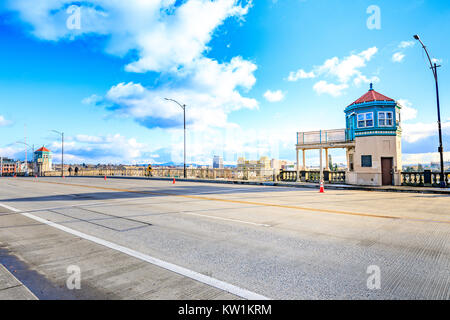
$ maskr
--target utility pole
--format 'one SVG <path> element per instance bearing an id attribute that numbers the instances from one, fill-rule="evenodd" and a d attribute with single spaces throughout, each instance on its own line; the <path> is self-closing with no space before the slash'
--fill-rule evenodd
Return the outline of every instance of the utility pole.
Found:
<path id="1" fill-rule="evenodd" d="M 27 174 L 28 172 L 28 168 L 27 153 L 27 147 L 25 147 L 25 170 Z M 24 139 L 25 145 L 27 142 L 26 126 L 26 123 L 24 126 L 24 131 L 25 135 Z"/>
<path id="2" fill-rule="evenodd" d="M 444 170 L 444 160 L 443 153 L 444 153 L 442 137 L 441 119 L 440 112 L 440 105 L 439 96 L 438 79 L 437 68 L 442 66 L 433 63 L 426 47 L 418 35 L 414 35 L 414 39 L 420 42 L 428 58 L 433 74 L 435 80 L 436 92 L 437 104 L 438 124 L 439 144 L 438 151 L 440 154 L 440 187 L 445 189 L 446 185 Z"/>
<path id="3" fill-rule="evenodd" d="M 31 146 L 25 142 L 19 141 L 15 142 L 18 144 L 22 144 L 26 146 L 25 153 L 26 151 L 26 162 L 25 160 L 26 166 L 26 170 L 27 174 L 29 172 L 28 168 L 27 155 L 27 147 L 30 148 L 32 148 L 33 154 L 33 163 L 34 161 L 34 143 L 33 146 Z M 34 167 L 33 169 L 33 174 L 34 172 Z"/>
<path id="4" fill-rule="evenodd" d="M 183 110 L 184 116 L 184 176 L 185 180 L 187 178 L 186 165 L 186 105 L 183 104 L 183 105 L 178 102 L 178 101 L 171 99 L 165 98 L 165 100 L 174 102 L 180 106 Z"/>
<path id="5" fill-rule="evenodd" d="M 57 133 L 62 136 L 61 137 L 62 148 L 61 155 L 62 160 L 61 161 L 62 165 L 61 170 L 61 177 L 64 178 L 64 132 L 60 132 L 56 130 L 50 130 L 53 132 Z"/>

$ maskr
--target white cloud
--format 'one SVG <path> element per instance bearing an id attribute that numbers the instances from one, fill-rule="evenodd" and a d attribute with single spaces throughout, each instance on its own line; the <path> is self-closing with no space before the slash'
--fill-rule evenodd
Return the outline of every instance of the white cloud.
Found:
<path id="1" fill-rule="evenodd" d="M 406 121 L 416 119 L 417 117 L 418 110 L 414 108 L 412 108 L 412 103 L 405 99 L 399 99 L 397 102 L 402 106 L 401 113 L 401 117 L 402 121 Z"/>
<path id="2" fill-rule="evenodd" d="M 152 89 L 143 87 L 140 83 L 121 83 L 112 87 L 106 94 L 101 103 L 119 115 L 133 118 L 140 124 L 149 128 L 159 127 L 164 128 L 179 127 L 182 122 L 182 110 L 175 104 L 163 99 L 170 98 L 187 105 L 186 112 L 187 122 L 192 126 L 205 128 L 210 126 L 221 127 L 227 127 L 227 117 L 229 113 L 243 108 L 250 109 L 258 109 L 258 102 L 254 99 L 243 97 L 239 90 L 250 90 L 256 81 L 253 72 L 258 68 L 254 64 L 236 56 L 228 63 L 220 64 L 216 61 L 206 58 L 201 59 L 183 71 L 183 87 L 169 86 Z"/>
<path id="3" fill-rule="evenodd" d="M 264 93 L 264 95 L 265 99 L 270 102 L 278 102 L 283 100 L 285 95 L 284 94 L 281 90 L 273 91 L 269 90 Z"/>
<path id="4" fill-rule="evenodd" d="M 398 53 L 394 53 L 392 57 L 392 61 L 398 63 L 403 62 L 404 58 L 405 58 L 405 54 L 404 54 L 401 52 L 396 52 Z"/>
<path id="5" fill-rule="evenodd" d="M 317 76 L 311 71 L 312 72 L 307 72 L 302 69 L 297 70 L 299 71 L 294 72 L 290 72 L 290 73 L 287 79 L 289 81 L 294 82 L 300 79 L 316 78 L 315 77 Z"/>
<path id="6" fill-rule="evenodd" d="M 26 23 L 31 26 L 33 35 L 41 39 L 55 41 L 62 39 L 73 39 L 90 34 L 109 35 L 106 51 L 111 54 L 122 56 L 134 49 L 138 56 L 137 60 L 128 64 L 125 69 L 132 72 L 160 71 L 175 71 L 179 65 L 187 65 L 199 58 L 208 49 L 207 45 L 211 38 L 213 33 L 227 18 L 234 17 L 241 19 L 246 15 L 251 5 L 251 1 L 246 2 L 246 5 L 241 5 L 241 1 L 235 0 L 188 0 L 176 6 L 174 0 L 154 0 L 150 1 L 136 0 L 123 1 L 99 0 L 94 0 L 87 2 L 81 2 L 81 28 L 72 30 L 66 28 L 66 20 L 70 17 L 66 11 L 67 7 L 73 4 L 73 0 L 46 0 L 40 1 L 18 0 L 8 0 L 7 8 L 18 12 L 21 19 Z"/>
<path id="7" fill-rule="evenodd" d="M 22 151 L 22 150 L 17 147 L 13 147 L 9 146 L 10 147 L 6 147 L 0 148 L 0 156 L 6 158 L 10 158 L 14 159 L 18 153 Z"/>
<path id="8" fill-rule="evenodd" d="M 375 83 L 381 80 L 377 76 L 369 77 L 363 74 L 360 69 L 364 68 L 367 64 L 375 56 L 378 51 L 378 47 L 371 47 L 366 50 L 356 53 L 350 55 L 341 59 L 337 57 L 334 57 L 326 60 L 322 65 L 314 67 L 312 71 L 308 72 L 301 69 L 296 72 L 291 72 L 288 78 L 289 81 L 296 81 L 299 79 L 322 77 L 326 79 L 330 78 L 339 83 L 333 84 L 325 80 L 320 80 L 312 87 L 317 93 L 321 94 L 325 93 L 334 96 L 338 96 L 342 94 L 345 89 L 349 88 L 349 83 L 352 81 L 354 85 L 359 86 L 363 83 Z"/>
<path id="9" fill-rule="evenodd" d="M 400 63 L 404 61 L 404 59 L 406 56 L 404 52 L 405 49 L 412 47 L 415 45 L 415 41 L 402 41 L 397 47 L 397 52 L 395 52 L 392 56 L 392 61 L 395 63 Z"/>
<path id="10" fill-rule="evenodd" d="M 93 105 L 97 103 L 102 100 L 102 97 L 99 96 L 94 94 L 89 97 L 83 99 L 82 102 L 84 104 L 89 105 Z"/>
<path id="11" fill-rule="evenodd" d="M 407 48 L 414 46 L 416 42 L 411 40 L 412 41 L 404 41 L 400 42 L 400 45 L 399 43 L 398 48 L 402 49 Z"/>
<path id="12" fill-rule="evenodd" d="M 438 64 L 442 64 L 443 60 L 441 59 L 436 58 L 432 58 L 431 60 L 434 65 L 434 63 Z"/>
<path id="13" fill-rule="evenodd" d="M 358 88 L 361 84 L 365 83 L 365 84 L 369 83 L 373 83 L 374 84 L 379 82 L 380 80 L 380 78 L 376 76 L 369 78 L 367 76 L 360 74 L 358 76 L 354 78 L 353 82 Z"/>
<path id="14" fill-rule="evenodd" d="M 137 0 L 125 1 L 95 0 L 88 2 L 81 2 L 81 30 L 67 30 L 65 22 L 68 16 L 65 8 L 74 1 L 64 0 L 44 0 L 32 5 L 26 0 L 9 1 L 9 7 L 19 13 L 22 20 L 32 26 L 34 35 L 40 39 L 56 41 L 63 39 L 71 39 L 92 34 L 108 35 L 105 52 L 122 57 L 131 52 L 136 59 L 124 67 L 129 72 L 142 72 L 153 71 L 165 74 L 158 86 L 152 90 L 137 83 L 120 83 L 114 86 L 102 97 L 93 95 L 82 100 L 86 104 L 103 104 L 119 115 L 131 117 L 146 127 L 173 127 L 178 125 L 180 120 L 180 111 L 178 107 L 162 99 L 166 97 L 176 99 L 188 105 L 187 119 L 193 126 L 227 126 L 227 116 L 230 112 L 244 108 L 254 109 L 258 107 L 258 101 L 243 96 L 241 92 L 246 92 L 252 88 L 256 81 L 254 72 L 257 68 L 255 64 L 240 57 L 234 57 L 228 62 L 220 63 L 204 56 L 214 32 L 227 19 L 232 17 L 242 20 L 252 5 L 252 0 L 187 0 L 176 4 L 175 0 L 157 0 L 149 1 Z"/>
<path id="15" fill-rule="evenodd" d="M 342 95 L 343 90 L 347 89 L 349 87 L 346 83 L 335 85 L 337 84 L 328 83 L 327 81 L 321 80 L 314 85 L 313 89 L 319 94 L 328 94 L 334 97 L 336 97 Z"/>
<path id="16" fill-rule="evenodd" d="M 0 127 L 5 126 L 7 126 L 11 124 L 12 122 L 8 120 L 5 119 L 4 116 L 0 115 Z"/>
<path id="17" fill-rule="evenodd" d="M 402 136 L 407 142 L 412 143 L 416 142 L 423 139 L 437 134 L 437 123 L 417 123 L 411 124 L 403 124 L 402 127 L 403 132 Z M 440 125 L 442 125 L 442 131 L 448 131 L 450 128 L 450 122 L 444 122 Z"/>
<path id="18" fill-rule="evenodd" d="M 78 135 L 76 135 L 75 140 L 79 142 L 96 143 L 100 143 L 104 140 L 100 137 L 96 136 L 92 136 L 80 134 Z"/>
<path id="19" fill-rule="evenodd" d="M 353 54 L 341 60 L 338 57 L 334 57 L 325 61 L 323 65 L 316 68 L 317 73 L 335 77 L 342 83 L 348 83 L 353 77 L 362 75 L 359 69 L 365 67 L 367 62 L 369 62 L 378 51 L 377 47 L 373 47 L 368 49 L 357 54 Z"/>
<path id="20" fill-rule="evenodd" d="M 64 145 L 64 154 L 65 160 L 69 163 L 109 163 L 118 164 L 145 163 L 151 160 L 150 158 L 152 149 L 146 144 L 139 142 L 134 138 L 127 138 L 119 134 L 114 134 L 95 136 L 81 134 L 73 137 L 68 137 Z M 56 162 L 61 160 L 60 153 L 61 141 L 53 141 L 48 147 L 53 153 L 53 157 Z"/>
<path id="21" fill-rule="evenodd" d="M 440 154 L 436 152 L 434 153 L 435 152 L 431 153 L 420 153 L 404 154 L 402 155 L 402 159 L 403 165 L 414 165 L 428 163 L 435 162 L 433 163 L 438 163 L 440 160 Z M 450 159 L 450 152 L 444 152 L 444 161 L 449 161 Z"/>

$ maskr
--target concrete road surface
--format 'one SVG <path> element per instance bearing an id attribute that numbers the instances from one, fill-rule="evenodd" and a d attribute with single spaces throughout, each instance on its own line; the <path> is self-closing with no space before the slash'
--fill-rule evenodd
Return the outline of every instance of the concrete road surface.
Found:
<path id="1" fill-rule="evenodd" d="M 123 179 L 75 178 L 0 178 L 0 262 L 10 268 L 19 264 L 24 283 L 39 298 L 90 299 L 395 299 L 450 299 L 450 197 L 446 195 L 431 195 L 341 190 L 326 191 L 323 195 L 311 189 L 232 185 Z M 81 289 L 67 289 L 75 284 L 79 276 Z"/>

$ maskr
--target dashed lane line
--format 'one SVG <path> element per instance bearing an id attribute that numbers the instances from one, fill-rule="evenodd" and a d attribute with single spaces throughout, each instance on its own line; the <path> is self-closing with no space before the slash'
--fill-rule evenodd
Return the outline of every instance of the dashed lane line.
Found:
<path id="1" fill-rule="evenodd" d="M 131 193 L 166 196 L 180 197 L 201 200 L 208 200 L 210 201 L 251 205 L 280 208 L 323 213 L 356 216 L 395 220 L 406 220 L 420 222 L 443 223 L 450 224 L 450 220 L 443 220 L 423 219 L 411 217 L 404 217 L 387 215 L 373 214 L 359 212 L 355 212 L 325 209 L 304 207 L 299 206 L 276 204 L 262 202 L 258 202 L 239 200 L 225 199 L 195 195 L 181 194 L 164 193 L 152 191 L 144 191 L 98 186 L 76 184 L 56 182 L 46 181 L 37 181 L 40 183 L 52 184 L 69 186 L 103 190 Z"/>

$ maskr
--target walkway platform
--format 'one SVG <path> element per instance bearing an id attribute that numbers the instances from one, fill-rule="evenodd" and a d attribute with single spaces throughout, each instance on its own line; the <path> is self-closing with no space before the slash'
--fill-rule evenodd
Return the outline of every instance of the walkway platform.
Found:
<path id="1" fill-rule="evenodd" d="M 306 132 L 297 132 L 297 142 L 296 146 L 297 150 L 308 150 L 321 149 L 344 148 L 349 148 L 355 146 L 355 141 L 350 139 L 348 135 L 348 130 L 344 129 L 337 129 L 333 130 L 316 131 Z"/>

